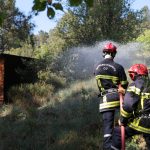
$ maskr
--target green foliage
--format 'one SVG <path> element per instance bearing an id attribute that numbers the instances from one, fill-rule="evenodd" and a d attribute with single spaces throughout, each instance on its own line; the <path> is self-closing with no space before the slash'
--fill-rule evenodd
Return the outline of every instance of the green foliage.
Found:
<path id="1" fill-rule="evenodd" d="M 138 27 L 137 29 L 136 26 L 140 26 L 140 24 L 142 21 L 142 14 L 139 10 L 139 12 L 134 12 L 130 7 L 130 1 L 126 0 L 127 1 L 114 1 L 110 3 L 108 0 L 107 2 L 101 1 L 94 1 L 94 3 L 93 7 L 89 7 L 84 3 L 80 4 L 82 5 L 78 7 L 76 7 L 65 14 L 58 24 L 56 28 L 57 35 L 62 38 L 66 41 L 68 46 L 75 46 L 84 44 L 89 45 L 90 45 L 100 40 L 106 40 L 108 39 L 121 42 L 127 42 L 131 40 L 136 37 L 140 32 L 141 31 Z"/>
<path id="2" fill-rule="evenodd" d="M 145 30 L 144 33 L 143 33 L 140 35 L 139 36 L 137 39 L 137 41 L 145 44 L 144 46 L 146 47 L 143 49 L 150 49 L 150 30 Z"/>
<path id="3" fill-rule="evenodd" d="M 149 21 L 150 15 L 150 11 L 148 7 L 146 6 L 141 9 L 141 13 L 143 14 L 142 17 L 143 17 L 143 21 L 142 21 L 140 26 L 141 32 L 145 32 L 143 31 L 148 30 L 150 29 L 150 19 Z"/>
<path id="4" fill-rule="evenodd" d="M 134 136 L 130 139 L 127 141 L 126 148 L 129 150 L 146 150 L 146 144 L 144 138 L 143 139 L 142 135 L 136 135 Z"/>
<path id="5" fill-rule="evenodd" d="M 0 51 L 3 52 L 6 50 L 8 50 L 11 48 L 17 48 L 21 46 L 22 44 L 22 42 L 27 42 L 33 46 L 34 44 L 33 39 L 32 30 L 34 27 L 34 25 L 31 21 L 32 15 L 26 16 L 21 12 L 20 12 L 18 8 L 15 7 L 15 0 L 4 0 L 6 1 L 1 0 L 0 3 L 0 9 L 1 13 L 0 17 L 2 21 L 2 23 L 0 27 Z"/>
<path id="6" fill-rule="evenodd" d="M 34 4 L 32 8 L 32 9 L 35 13 L 37 16 L 39 12 L 42 11 L 46 10 L 47 8 L 47 15 L 49 19 L 53 19 L 55 16 L 55 11 L 59 10 L 63 11 L 63 7 L 61 3 L 57 2 L 58 3 L 51 1 L 53 0 L 34 0 L 33 2 Z"/>
<path id="7" fill-rule="evenodd" d="M 52 85 L 43 83 L 37 83 L 33 84 L 22 84 L 18 86 L 14 86 L 9 90 L 9 94 L 8 94 L 10 102 L 11 101 L 13 101 L 13 103 L 19 105 L 25 109 L 28 109 L 28 107 L 39 106 L 43 105 L 48 102 L 51 96 L 52 96 L 53 92 L 54 89 Z"/>
<path id="8" fill-rule="evenodd" d="M 43 11 L 47 9 L 47 15 L 49 19 L 53 19 L 54 18 L 56 13 L 55 12 L 59 10 L 62 11 L 63 11 L 63 10 L 65 6 L 63 6 L 63 2 L 56 2 L 52 0 L 34 0 L 33 2 L 34 4 L 32 8 L 32 9 L 35 13 L 36 15 L 41 11 Z M 82 5 L 80 4 L 84 3 L 89 7 L 93 6 L 93 0 L 70 0 L 68 1 L 70 6 L 72 7 Z"/>
<path id="9" fill-rule="evenodd" d="M 137 15 L 142 15 L 132 11 L 129 6 L 129 1 L 114 1 L 110 4 L 107 2 L 96 0 L 97 1 L 88 0 L 82 1 L 73 0 L 71 5 L 80 7 L 73 7 L 72 10 L 65 14 L 58 24 L 56 28 L 48 33 L 41 32 L 31 39 L 35 39 L 35 45 L 34 50 L 28 39 L 26 43 L 22 43 L 18 40 L 15 40 L 23 47 L 11 49 L 11 54 L 15 54 L 23 56 L 34 57 L 39 59 L 38 63 L 35 64 L 35 68 L 39 71 L 38 74 L 39 81 L 34 84 L 23 84 L 11 88 L 9 92 L 9 98 L 13 101 L 13 105 L 5 105 L 0 108 L 0 139 L 0 149 L 18 149 L 25 150 L 29 149 L 34 150 L 47 150 L 50 148 L 54 150 L 74 150 L 78 149 L 93 150 L 99 149 L 99 144 L 102 144 L 102 139 L 101 116 L 99 115 L 98 108 L 99 100 L 97 97 L 97 87 L 94 79 L 86 81 L 79 81 L 69 86 L 68 82 L 71 77 L 74 79 L 82 75 L 76 73 L 75 69 L 69 71 L 73 71 L 74 76 L 67 75 L 65 79 L 61 64 L 67 71 L 72 68 L 66 68 L 75 64 L 70 62 L 68 57 L 61 57 L 60 54 L 64 51 L 69 52 L 69 47 L 85 44 L 92 44 L 101 39 L 113 39 L 117 41 L 127 41 L 137 36 L 139 29 L 134 30 L 134 27 L 139 25 L 138 23 L 142 21 L 142 19 L 137 19 Z M 49 0 L 34 0 L 33 10 L 37 13 L 46 9 L 47 9 L 47 16 L 51 19 L 55 17 L 55 12 L 59 10 L 63 11 L 63 6 L 59 3 Z M 128 146 L 128 149 L 136 149 L 138 144 L 137 139 L 131 141 Z M 78 57 L 76 53 L 73 56 L 74 61 Z M 66 61 L 60 63 L 55 63 L 60 60 Z M 97 3 L 101 1 L 101 5 Z M 10 31 L 11 38 L 13 37 Z M 91 8 L 88 6 L 94 6 Z"/>
<path id="10" fill-rule="evenodd" d="M 6 17 L 6 13 L 4 12 L 2 12 L 1 8 L 0 11 L 0 27 L 4 21 L 5 17 Z"/>
<path id="11" fill-rule="evenodd" d="M 53 88 L 50 88 L 50 85 L 43 84 L 39 83 L 35 85 L 23 85 L 19 87 L 12 88 L 10 92 L 11 96 L 15 103 L 8 105 L 3 105 L 0 109 L 0 139 L 0 149 L 5 149 L 10 150 L 15 149 L 28 150 L 26 149 L 35 150 L 47 150 L 50 148 L 54 150 L 75 150 L 79 149 L 86 150 L 95 150 L 102 149 L 102 120 L 100 115 L 98 109 L 99 100 L 97 96 L 97 89 L 95 79 L 91 79 L 91 80 L 75 82 L 68 87 L 57 92 L 53 91 Z M 144 149 L 143 141 L 141 137 L 137 136 L 130 141 L 128 141 L 126 149 L 131 150 L 136 149 L 134 150 Z M 50 99 L 41 103 L 43 95 L 44 99 Z M 35 101 L 35 95 L 40 95 L 36 100 L 39 101 Z M 49 96 L 47 93 L 49 90 Z"/>
<path id="12" fill-rule="evenodd" d="M 73 6 L 78 6 L 84 1 L 82 0 L 69 0 L 70 5 Z"/>
<path id="13" fill-rule="evenodd" d="M 38 72 L 38 75 L 40 82 L 53 85 L 54 88 L 57 89 L 57 90 L 66 86 L 66 79 L 58 74 L 58 73 L 51 72 L 51 71 L 52 70 L 48 69 L 44 71 L 42 71 L 42 70 Z"/>
<path id="14" fill-rule="evenodd" d="M 139 35 L 139 37 L 135 40 L 141 43 L 142 44 L 141 47 L 141 51 L 140 49 L 139 53 L 137 53 L 138 56 L 143 58 L 144 59 L 146 64 L 149 65 L 150 65 L 149 57 L 150 55 L 150 30 L 145 30 L 143 34 Z"/>
<path id="15" fill-rule="evenodd" d="M 34 11 L 36 10 L 37 12 L 42 11 L 44 11 L 46 7 L 46 0 L 35 0 L 34 3 L 33 7 L 32 8 L 33 12 Z"/>
<path id="16" fill-rule="evenodd" d="M 54 12 L 53 8 L 48 8 L 47 13 L 47 15 L 50 19 L 54 18 L 55 14 L 55 10 Z"/>
<path id="17" fill-rule="evenodd" d="M 94 1 L 95 0 L 85 0 L 86 3 L 88 7 L 93 7 Z"/>
<path id="18" fill-rule="evenodd" d="M 127 145 L 127 150 L 139 150 L 137 144 L 136 144 L 133 142 L 129 143 Z"/>
<path id="19" fill-rule="evenodd" d="M 31 44 L 25 43 L 21 46 L 23 47 L 17 48 L 12 48 L 7 51 L 7 49 L 4 53 L 6 54 L 10 54 L 19 56 L 28 57 L 32 58 L 35 57 L 34 49 L 33 48 Z"/>
<path id="20" fill-rule="evenodd" d="M 55 30 L 54 30 L 50 32 L 49 35 L 46 33 L 44 33 L 41 31 L 38 36 L 37 34 L 35 38 L 35 43 L 36 47 L 34 53 L 35 51 L 35 57 L 38 58 L 46 60 L 46 62 L 50 65 L 58 56 L 59 58 L 59 54 L 66 48 L 66 45 L 65 40 L 60 37 L 59 36 L 56 32 L 55 34 Z"/>
<path id="21" fill-rule="evenodd" d="M 61 4 L 59 3 L 53 3 L 52 5 L 56 10 L 60 10 L 63 11 L 63 8 Z"/>
<path id="22" fill-rule="evenodd" d="M 11 99 L 15 98 L 13 105 L 9 105 L 1 107 L 0 112 L 0 120 L 1 124 L 0 137 L 4 136 L 0 142 L 0 149 L 9 149 L 10 146 L 12 150 L 13 149 L 20 149 L 24 150 L 29 149 L 34 150 L 32 149 L 41 150 L 39 149 L 47 150 L 50 146 L 52 150 L 57 150 L 61 149 L 64 150 L 69 149 L 73 150 L 80 149 L 93 150 L 99 149 L 99 145 L 101 133 L 101 123 L 98 111 L 98 100 L 94 89 L 91 89 L 91 83 L 93 80 L 90 81 L 74 83 L 71 87 L 65 89 L 60 92 L 56 93 L 50 97 L 47 95 L 50 100 L 46 103 L 39 105 L 35 105 L 33 95 L 27 96 L 30 92 L 30 90 L 34 89 L 35 95 L 39 93 L 39 91 L 32 87 L 30 88 L 27 86 L 22 85 L 22 87 L 18 89 L 12 91 Z M 37 84 L 36 87 L 40 89 L 41 85 Z M 16 99 L 20 92 L 20 98 Z M 68 93 L 63 95 L 63 92 Z M 38 100 L 41 100 L 40 96 Z"/>

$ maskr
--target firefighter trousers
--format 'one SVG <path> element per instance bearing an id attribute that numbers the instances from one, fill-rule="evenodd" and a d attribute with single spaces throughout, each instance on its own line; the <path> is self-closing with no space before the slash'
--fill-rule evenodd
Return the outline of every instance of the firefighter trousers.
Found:
<path id="1" fill-rule="evenodd" d="M 126 139 L 133 136 L 134 135 L 143 134 L 143 136 L 147 145 L 147 150 L 150 150 L 150 134 L 143 133 L 133 129 L 127 126 L 126 125 L 125 130 Z M 121 150 L 121 128 L 119 127 L 115 127 L 112 138 L 112 147 L 111 145 L 112 149 L 117 150 Z"/>
<path id="2" fill-rule="evenodd" d="M 103 130 L 103 150 L 110 150 L 111 148 L 112 139 L 112 135 L 114 127 L 114 120 L 115 114 L 115 110 L 109 110 L 111 111 L 102 112 L 102 116 Z"/>

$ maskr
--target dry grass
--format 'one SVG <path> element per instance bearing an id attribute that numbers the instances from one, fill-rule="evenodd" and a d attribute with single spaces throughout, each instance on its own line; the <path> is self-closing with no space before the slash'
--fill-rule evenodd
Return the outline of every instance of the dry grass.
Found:
<path id="1" fill-rule="evenodd" d="M 102 143 L 101 119 L 98 110 L 99 99 L 97 97 L 98 92 L 96 84 L 95 79 L 91 79 L 91 80 L 75 82 L 68 87 L 61 90 L 55 92 L 51 85 L 43 85 L 39 84 L 29 85 L 20 85 L 22 86 L 11 88 L 10 95 L 14 102 L 13 104 L 9 105 L 4 105 L 0 109 L 0 146 L 0 150 L 51 150 L 98 150 L 99 148 L 99 144 Z M 143 147 L 141 144 L 138 146 Z"/>

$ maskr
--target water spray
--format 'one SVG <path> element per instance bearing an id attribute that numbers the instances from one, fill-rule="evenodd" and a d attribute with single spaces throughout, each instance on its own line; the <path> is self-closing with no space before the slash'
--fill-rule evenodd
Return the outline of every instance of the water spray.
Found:
<path id="1" fill-rule="evenodd" d="M 81 80 L 89 78 L 93 76 L 93 71 L 94 67 L 98 62 L 103 60 L 102 53 L 103 46 L 107 43 L 110 42 L 117 46 L 117 53 L 115 59 L 114 57 L 114 61 L 119 63 L 120 64 L 126 69 L 127 69 L 132 65 L 136 63 L 141 63 L 145 64 L 145 62 L 144 58 L 140 57 L 137 55 L 139 51 L 141 48 L 141 44 L 136 42 L 129 43 L 125 44 L 121 44 L 113 41 L 100 41 L 102 42 L 97 42 L 96 44 L 92 46 L 88 46 L 76 47 L 70 49 L 64 52 L 65 53 L 62 58 L 60 62 L 61 62 L 61 66 L 63 66 L 62 70 L 64 69 L 65 73 L 66 71 L 67 76 L 72 77 L 72 79 L 81 79 Z"/>

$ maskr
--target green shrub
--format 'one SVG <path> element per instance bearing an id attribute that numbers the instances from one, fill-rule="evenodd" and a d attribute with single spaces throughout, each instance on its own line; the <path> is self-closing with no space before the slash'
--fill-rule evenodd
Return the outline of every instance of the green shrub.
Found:
<path id="1" fill-rule="evenodd" d="M 127 149 L 130 150 L 146 150 L 146 144 L 144 138 L 143 139 L 142 135 L 136 135 L 134 136 L 130 139 L 128 140 L 126 146 L 127 144 Z"/>
<path id="2" fill-rule="evenodd" d="M 52 72 L 48 69 L 49 70 L 42 71 L 42 70 L 38 72 L 38 77 L 40 81 L 40 82 L 53 85 L 53 86 L 55 89 L 59 89 L 65 87 L 66 85 L 66 79 L 60 75 L 56 73 Z"/>
<path id="3" fill-rule="evenodd" d="M 34 106 L 38 107 L 43 105 L 47 103 L 50 99 L 51 98 L 54 91 L 52 90 L 54 90 L 53 86 L 49 84 L 45 84 L 38 82 L 39 83 L 31 84 L 23 84 L 16 86 L 11 87 L 11 88 L 8 93 L 8 98 L 9 96 L 10 101 L 12 101 L 18 105 L 23 105 L 21 106 L 26 107 L 30 106 L 28 107 Z"/>

